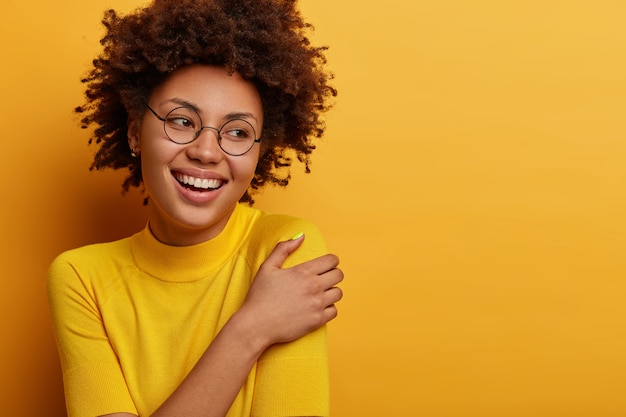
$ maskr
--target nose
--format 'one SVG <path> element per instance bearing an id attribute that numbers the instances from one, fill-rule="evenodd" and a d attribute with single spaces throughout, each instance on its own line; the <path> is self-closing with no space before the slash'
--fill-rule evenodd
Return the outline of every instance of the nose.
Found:
<path id="1" fill-rule="evenodd" d="M 191 158 L 205 163 L 216 162 L 222 159 L 225 155 L 219 144 L 219 131 L 213 127 L 203 126 L 198 136 L 194 141 L 187 145 L 187 155 Z"/>

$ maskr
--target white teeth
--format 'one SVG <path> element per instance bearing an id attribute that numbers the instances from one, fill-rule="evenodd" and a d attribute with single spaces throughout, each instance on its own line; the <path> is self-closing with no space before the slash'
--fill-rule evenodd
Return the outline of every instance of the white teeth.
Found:
<path id="1" fill-rule="evenodd" d="M 197 178 L 186 175 L 181 175 L 177 175 L 177 180 L 183 184 L 190 185 L 196 188 L 207 189 L 217 189 L 222 185 L 222 181 L 217 179 L 207 179 Z"/>

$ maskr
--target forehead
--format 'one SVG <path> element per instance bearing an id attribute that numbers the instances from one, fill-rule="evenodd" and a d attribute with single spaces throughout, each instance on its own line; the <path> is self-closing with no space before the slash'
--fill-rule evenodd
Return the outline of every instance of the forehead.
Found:
<path id="1" fill-rule="evenodd" d="M 168 103 L 173 103 L 177 101 L 184 101 L 192 104 L 198 109 L 199 113 L 218 116 L 236 112 L 253 114 L 260 121 L 263 111 L 260 96 L 254 84 L 244 79 L 237 73 L 229 74 L 225 68 L 205 65 L 193 65 L 178 69 L 153 91 L 150 101 L 153 105 L 166 107 Z"/>

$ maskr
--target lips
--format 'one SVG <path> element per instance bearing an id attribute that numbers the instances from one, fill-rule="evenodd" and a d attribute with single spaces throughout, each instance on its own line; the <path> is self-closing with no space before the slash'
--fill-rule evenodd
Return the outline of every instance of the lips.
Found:
<path id="1" fill-rule="evenodd" d="M 180 173 L 175 173 L 174 175 L 177 181 L 182 185 L 188 188 L 192 188 L 204 190 L 215 190 L 220 188 L 226 181 L 214 178 L 200 178 L 182 174 Z"/>

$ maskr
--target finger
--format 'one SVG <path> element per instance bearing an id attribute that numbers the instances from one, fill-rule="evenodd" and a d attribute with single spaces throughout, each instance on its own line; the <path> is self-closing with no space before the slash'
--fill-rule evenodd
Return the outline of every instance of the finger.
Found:
<path id="1" fill-rule="evenodd" d="M 330 305 L 324 310 L 323 317 L 324 322 L 327 323 L 337 317 L 338 313 L 338 311 L 335 305 L 333 304 L 331 305 Z"/>
<path id="2" fill-rule="evenodd" d="M 304 239 L 304 235 L 300 233 L 290 240 L 279 242 L 271 253 L 265 261 L 264 264 L 274 268 L 281 268 L 288 256 L 293 253 L 296 249 L 300 247 Z"/>
<path id="3" fill-rule="evenodd" d="M 333 305 L 338 302 L 343 298 L 343 291 L 338 287 L 333 287 L 326 291 L 324 295 L 324 300 L 327 307 L 327 308 L 332 305 Z"/>
<path id="4" fill-rule="evenodd" d="M 322 256 L 317 259 L 318 263 L 319 271 L 321 271 L 317 274 L 321 274 L 331 270 L 336 269 L 339 264 L 339 259 L 336 255 L 332 254 L 329 254 Z"/>
<path id="5" fill-rule="evenodd" d="M 320 286 L 324 289 L 330 289 L 338 284 L 343 281 L 344 277 L 343 271 L 338 268 L 334 268 L 318 276 L 318 282 Z"/>
<path id="6" fill-rule="evenodd" d="M 320 275 L 325 273 L 334 269 L 338 266 L 339 262 L 339 258 L 335 255 L 331 254 L 327 254 L 303 263 L 294 266 L 292 269 L 301 273 L 308 275 L 312 274 L 315 275 Z"/>

